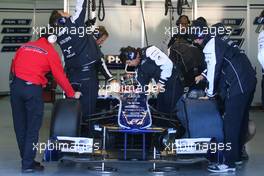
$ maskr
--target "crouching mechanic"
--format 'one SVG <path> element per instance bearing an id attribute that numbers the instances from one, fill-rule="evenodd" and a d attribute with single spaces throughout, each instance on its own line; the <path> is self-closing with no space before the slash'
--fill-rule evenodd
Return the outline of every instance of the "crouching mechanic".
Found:
<path id="1" fill-rule="evenodd" d="M 23 45 L 20 48 L 17 52 L 12 62 L 10 78 L 11 102 L 13 120 L 16 137 L 22 161 L 22 172 L 29 173 L 43 170 L 44 168 L 40 163 L 34 160 L 36 155 L 36 150 L 33 146 L 38 144 L 39 131 L 41 126 L 43 116 L 44 106 L 42 95 L 42 89 L 47 83 L 46 74 L 51 71 L 55 79 L 66 93 L 68 97 L 75 98 L 79 98 L 81 94 L 74 91 L 66 76 L 59 56 L 53 46 L 52 40 L 52 36 L 44 35 L 36 41 L 30 42 Z"/>
<path id="2" fill-rule="evenodd" d="M 169 113 L 173 112 L 173 108 L 175 108 L 178 100 L 182 94 L 183 91 L 179 85 L 178 85 L 180 81 L 174 72 L 173 64 L 169 57 L 156 47 L 154 46 L 141 49 L 136 49 L 131 47 L 123 48 L 121 50 L 120 58 L 123 63 L 131 67 L 136 67 L 136 78 L 142 87 L 149 84 L 153 78 L 157 84 L 158 95 L 157 100 L 157 109 L 164 113 Z M 172 90 L 172 88 L 177 88 L 177 90 Z M 176 84 L 176 86 L 172 86 L 172 84 Z"/>
<path id="3" fill-rule="evenodd" d="M 262 80 L 262 106 L 264 110 L 264 30 L 262 30 L 259 35 L 258 40 L 258 59 L 262 67 L 262 75 L 263 73 Z M 264 9 L 261 13 L 260 18 L 262 18 L 262 25 L 264 25 Z"/>
<path id="4" fill-rule="evenodd" d="M 206 91 L 207 95 L 206 99 L 214 97 L 218 93 L 224 101 L 225 110 L 224 121 L 224 126 L 225 144 L 230 143 L 231 145 L 231 150 L 224 150 L 224 163 L 212 165 L 208 165 L 208 170 L 212 172 L 221 172 L 236 171 L 236 165 L 241 159 L 243 146 L 246 138 L 245 136 L 248 131 L 249 111 L 253 98 L 257 80 L 255 71 L 252 66 L 247 56 L 231 41 L 227 39 L 212 36 L 204 31 L 208 28 L 204 22 L 194 21 L 192 26 L 199 29 L 194 35 L 196 44 L 197 43 L 204 46 L 203 52 L 205 56 L 205 60 L 207 64 L 207 70 L 204 75 L 207 79 L 209 85 Z M 195 79 L 199 83 L 200 76 Z"/>
<path id="5" fill-rule="evenodd" d="M 56 29 L 56 32 L 59 31 L 57 35 L 58 38 L 57 41 L 64 55 L 65 67 L 66 72 L 75 90 L 82 92 L 82 95 L 80 99 L 82 107 L 83 121 L 89 120 L 90 115 L 95 113 L 96 107 L 96 103 L 98 95 L 99 83 L 97 76 L 98 69 L 106 78 L 109 82 L 113 80 L 113 78 L 111 74 L 107 68 L 105 62 L 103 58 L 104 56 L 101 51 L 94 38 L 92 29 L 90 31 L 86 29 L 85 21 L 87 0 L 77 0 L 75 13 L 72 17 L 67 13 L 60 11 L 55 10 L 52 13 L 49 20 L 50 25 Z M 77 31 L 81 31 L 78 29 L 84 29 L 85 32 L 84 35 L 76 33 L 69 32 L 70 30 L 75 28 Z"/>

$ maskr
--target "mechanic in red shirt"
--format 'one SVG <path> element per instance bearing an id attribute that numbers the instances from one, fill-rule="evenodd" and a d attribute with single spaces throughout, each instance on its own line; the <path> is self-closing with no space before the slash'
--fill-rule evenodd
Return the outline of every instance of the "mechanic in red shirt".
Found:
<path id="1" fill-rule="evenodd" d="M 68 97 L 79 99 L 81 94 L 74 91 L 66 76 L 59 56 L 53 46 L 53 42 L 57 40 L 52 35 L 45 34 L 36 41 L 29 42 L 21 46 L 14 57 L 11 68 L 11 74 L 12 79 L 10 80 L 11 102 L 13 120 L 16 137 L 22 161 L 22 173 L 30 173 L 36 171 L 40 171 L 44 169 L 42 165 L 34 160 L 36 155 L 36 150 L 34 146 L 38 144 L 38 138 L 43 116 L 44 106 L 42 95 L 42 88 L 46 86 L 47 82 L 45 75 L 51 71 L 55 79 L 65 92 Z"/>

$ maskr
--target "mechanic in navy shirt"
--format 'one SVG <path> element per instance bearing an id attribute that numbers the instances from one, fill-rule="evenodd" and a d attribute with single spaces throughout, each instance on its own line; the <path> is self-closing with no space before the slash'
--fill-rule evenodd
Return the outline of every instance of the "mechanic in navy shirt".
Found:
<path id="1" fill-rule="evenodd" d="M 132 47 L 122 48 L 120 56 L 122 63 L 126 64 L 131 67 L 132 66 L 136 67 L 136 78 L 141 85 L 142 86 L 148 85 L 153 78 L 157 84 L 158 95 L 157 100 L 157 110 L 158 110 L 164 113 L 170 113 L 171 115 L 175 114 L 176 104 L 179 99 L 183 93 L 183 88 L 181 85 L 180 81 L 173 63 L 170 58 L 159 49 L 155 46 L 152 46 L 141 49 L 136 49 Z M 171 86 L 175 84 L 177 86 Z M 156 91 L 156 89 L 151 89 Z"/>
<path id="2" fill-rule="evenodd" d="M 207 95 L 206 100 L 209 97 L 215 97 L 216 93 L 220 95 L 224 102 L 225 115 L 224 116 L 224 126 L 225 144 L 231 143 L 231 150 L 224 150 L 224 156 L 225 159 L 223 164 L 212 165 L 208 166 L 208 170 L 212 172 L 221 172 L 236 171 L 236 163 L 242 159 L 242 149 L 246 139 L 244 135 L 246 135 L 248 131 L 249 111 L 253 98 L 257 82 L 255 70 L 253 68 L 247 56 L 232 41 L 226 38 L 214 36 L 205 31 L 210 31 L 205 23 L 195 20 L 191 26 L 199 29 L 194 32 L 195 42 L 204 46 L 203 52 L 205 56 L 205 60 L 207 64 L 207 69 L 203 74 L 204 78 L 206 78 L 208 82 Z M 201 80 L 201 76 L 197 76 L 195 81 L 199 82 Z"/>
<path id="3" fill-rule="evenodd" d="M 38 142 L 39 132 L 42 121 L 44 109 L 44 104 L 42 96 L 42 88 L 46 86 L 47 82 L 45 75 L 51 71 L 55 79 L 65 92 L 68 97 L 79 98 L 81 94 L 74 91 L 66 76 L 59 56 L 53 46 L 54 41 L 52 36 L 44 35 L 35 41 L 29 42 L 21 46 L 16 53 L 12 62 L 11 71 L 10 89 L 11 93 L 11 103 L 14 127 L 17 141 L 22 161 L 22 172 L 28 173 L 45 169 L 40 163 L 35 161 L 36 151 L 34 147 Z"/>
<path id="4" fill-rule="evenodd" d="M 73 86 L 75 90 L 82 92 L 82 95 L 80 99 L 82 107 L 83 119 L 85 122 L 91 114 L 95 113 L 96 107 L 96 103 L 98 95 L 99 83 L 97 76 L 97 69 L 101 72 L 109 82 L 113 80 L 113 76 L 107 68 L 104 60 L 103 55 L 93 36 L 93 31 L 86 28 L 85 21 L 87 0 L 76 0 L 76 6 L 75 13 L 72 17 L 67 13 L 60 11 L 54 10 L 51 15 L 49 22 L 52 27 L 56 30 L 58 38 L 57 43 L 59 44 L 64 56 L 65 65 L 65 69 L 70 81 Z M 84 29 L 84 34 L 72 33 L 72 29 L 75 29 L 81 31 Z"/>

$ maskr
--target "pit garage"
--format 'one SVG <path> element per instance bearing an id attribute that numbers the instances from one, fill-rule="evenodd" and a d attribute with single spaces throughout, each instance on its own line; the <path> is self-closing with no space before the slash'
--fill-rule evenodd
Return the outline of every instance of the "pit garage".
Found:
<path id="1" fill-rule="evenodd" d="M 263 175 L 264 153 L 262 149 L 264 132 L 262 127 L 264 107 L 264 3 L 259 0 L 124 0 L 0 0 L 0 82 L 0 137 L 0 175 L 152 175 Z"/>

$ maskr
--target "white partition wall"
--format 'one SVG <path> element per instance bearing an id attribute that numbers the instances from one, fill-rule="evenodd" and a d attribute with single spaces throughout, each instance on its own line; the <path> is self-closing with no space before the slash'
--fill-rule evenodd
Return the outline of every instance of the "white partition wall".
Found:
<path id="1" fill-rule="evenodd" d="M 21 1 L 17 0 L 16 2 L 6 1 L 0 1 L 0 25 L 4 19 L 29 19 L 33 20 L 34 15 L 34 5 L 33 1 L 28 0 L 26 1 Z M 12 25 L 1 25 L 0 28 L 0 80 L 0 94 L 6 94 L 9 90 L 9 70 L 11 63 L 12 57 L 14 56 L 14 52 L 1 52 L 3 46 L 13 46 L 17 44 L 2 44 L 3 37 L 6 36 L 13 36 L 18 34 L 2 34 L 2 31 L 4 27 L 12 27 Z M 33 21 L 28 25 L 26 26 L 18 26 L 21 27 L 33 27 L 34 24 Z"/>
<path id="2" fill-rule="evenodd" d="M 0 0 L 0 25 L 1 23 L 0 30 L 0 95 L 5 94 L 9 92 L 9 71 L 12 59 L 15 53 L 13 52 L 1 52 L 3 46 L 15 46 L 19 44 L 2 44 L 2 40 L 4 36 L 23 36 L 30 35 L 32 36 L 32 40 L 36 39 L 37 35 L 34 31 L 33 27 L 37 27 L 46 26 L 48 23 L 48 19 L 52 9 L 63 9 L 63 0 Z M 29 27 L 32 29 L 30 33 L 26 34 L 2 34 L 2 29 L 8 27 Z M 28 25 L 17 25 L 19 26 L 11 25 L 2 25 L 2 21 L 5 19 L 31 19 L 31 23 Z"/>
<path id="3" fill-rule="evenodd" d="M 253 23 L 256 17 L 260 15 L 261 11 L 264 10 L 264 1 L 254 0 L 250 0 L 249 8 L 248 6 L 249 12 L 249 16 L 248 35 L 248 46 L 247 51 L 248 49 L 248 55 L 250 58 L 253 65 L 256 69 L 257 73 L 258 82 L 255 95 L 254 102 L 254 103 L 258 103 L 257 104 L 261 102 L 261 86 L 262 70 L 257 58 L 258 48 L 257 43 L 258 39 L 258 35 L 261 29 L 262 30 L 263 30 L 263 26 L 253 25 Z"/>

